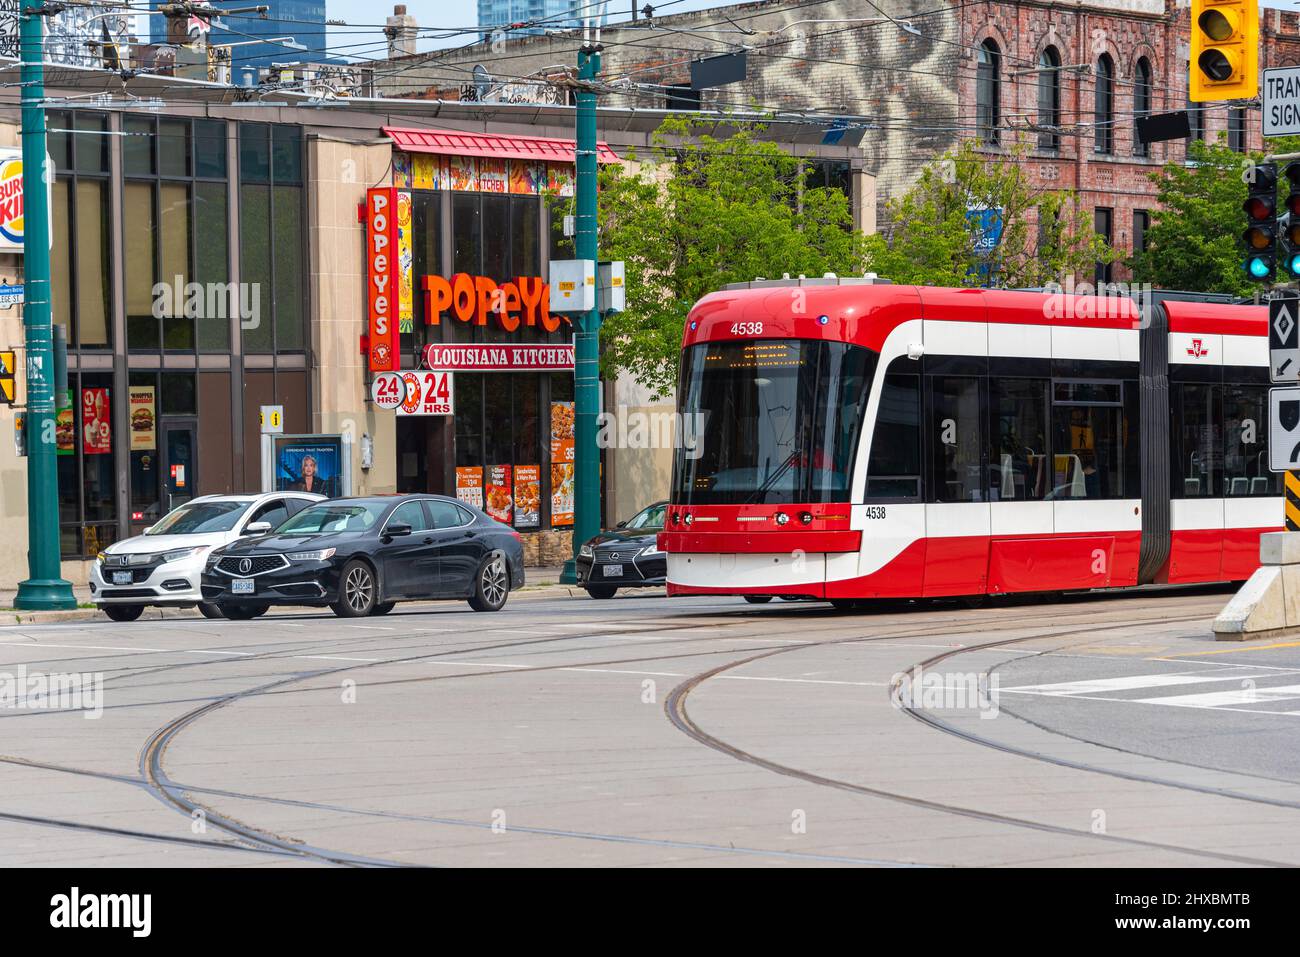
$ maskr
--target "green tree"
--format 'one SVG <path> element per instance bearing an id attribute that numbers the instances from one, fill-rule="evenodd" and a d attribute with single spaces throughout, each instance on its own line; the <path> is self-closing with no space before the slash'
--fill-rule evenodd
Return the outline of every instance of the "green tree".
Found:
<path id="1" fill-rule="evenodd" d="M 1135 280 L 1159 288 L 1250 295 L 1259 287 L 1246 277 L 1240 235 L 1246 226 L 1242 205 L 1246 194 L 1245 169 L 1263 157 L 1260 153 L 1244 154 L 1228 148 L 1222 134 L 1214 144 L 1192 139 L 1188 142 L 1186 161 L 1171 161 L 1149 176 L 1157 186 L 1157 205 L 1146 233 L 1145 251 L 1133 255 L 1129 261 Z M 1269 152 L 1293 152 L 1300 148 L 1300 138 L 1290 137 L 1265 142 Z"/>
<path id="2" fill-rule="evenodd" d="M 916 184 L 904 195 L 888 204 L 888 231 L 866 238 L 866 251 L 870 269 L 897 282 L 955 287 L 992 284 L 1008 287 L 1039 286 L 1071 276 L 1090 278 L 1096 261 L 1111 261 L 1116 257 L 1094 230 L 1087 211 L 1080 207 L 1072 191 L 1036 187 L 1025 176 L 1027 148 L 1020 146 L 1007 155 L 982 152 L 969 140 L 925 166 Z M 972 228 L 972 219 L 981 210 L 1000 211 L 1001 235 L 995 250 L 988 252 L 979 249 L 979 230 Z"/>
<path id="3" fill-rule="evenodd" d="M 783 275 L 859 274 L 863 266 L 863 235 L 853 229 L 849 200 L 837 189 L 807 187 L 804 163 L 761 137 L 762 126 L 743 125 L 724 139 L 702 132 L 715 126 L 672 117 L 660 127 L 646 156 L 628 156 L 628 165 L 611 164 L 600 170 L 600 257 L 626 263 L 627 309 L 606 319 L 602 329 L 602 372 L 610 377 L 624 370 L 662 397 L 675 388 L 685 316 L 695 301 L 729 283 Z M 572 201 L 552 200 L 557 213 L 572 212 Z"/>

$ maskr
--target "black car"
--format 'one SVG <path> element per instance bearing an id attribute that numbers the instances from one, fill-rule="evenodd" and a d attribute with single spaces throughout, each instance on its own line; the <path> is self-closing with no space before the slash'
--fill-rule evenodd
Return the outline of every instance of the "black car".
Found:
<path id="1" fill-rule="evenodd" d="M 641 587 L 665 584 L 666 578 L 666 555 L 657 548 L 657 533 L 663 531 L 667 502 L 658 502 L 643 509 L 629 520 L 618 524 L 615 529 L 602 532 L 582 545 L 575 562 L 578 581 L 594 599 L 612 598 L 620 587 Z"/>
<path id="2" fill-rule="evenodd" d="M 477 611 L 497 611 L 505 604 L 509 591 L 524 584 L 522 544 L 518 533 L 480 511 L 446 496 L 423 495 L 344 498 L 325 501 L 297 513 L 267 536 L 237 541 L 210 555 L 202 578 L 202 594 L 228 618 L 244 621 L 264 613 L 272 604 L 330 607 L 342 618 L 387 614 L 399 600 L 464 599 Z"/>

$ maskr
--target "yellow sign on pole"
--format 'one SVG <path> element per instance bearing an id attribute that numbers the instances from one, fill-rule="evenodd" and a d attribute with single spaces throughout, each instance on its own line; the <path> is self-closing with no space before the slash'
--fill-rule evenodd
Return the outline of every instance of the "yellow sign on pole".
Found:
<path id="1" fill-rule="evenodd" d="M 0 351 L 0 401 L 11 406 L 16 402 L 16 353 L 12 350 Z"/>
<path id="2" fill-rule="evenodd" d="M 1300 471 L 1291 470 L 1284 473 L 1285 492 L 1284 499 L 1285 527 L 1287 531 L 1300 531 Z"/>

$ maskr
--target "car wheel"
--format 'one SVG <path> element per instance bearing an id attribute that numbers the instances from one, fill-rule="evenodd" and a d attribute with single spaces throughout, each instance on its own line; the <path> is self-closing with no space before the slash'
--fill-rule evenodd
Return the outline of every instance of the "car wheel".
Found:
<path id="1" fill-rule="evenodd" d="M 203 617 L 210 619 L 219 619 L 225 617 L 220 609 L 216 604 L 205 602 L 200 602 L 197 607 Z"/>
<path id="2" fill-rule="evenodd" d="M 221 614 L 226 618 L 233 621 L 246 621 L 259 617 L 269 610 L 269 604 L 243 604 L 239 605 L 227 605 L 220 608 Z"/>
<path id="3" fill-rule="evenodd" d="M 509 593 L 509 577 L 504 558 L 500 555 L 493 555 L 481 568 L 478 575 L 474 593 L 469 599 L 469 604 L 473 610 L 481 612 L 492 612 L 500 610 L 505 604 Z"/>
<path id="4" fill-rule="evenodd" d="M 379 584 L 375 573 L 369 565 L 359 560 L 352 560 L 344 566 L 340 579 L 340 599 L 331 606 L 338 617 L 365 617 L 371 614 L 377 603 Z"/>
<path id="5" fill-rule="evenodd" d="M 396 604 L 395 600 L 375 605 L 371 612 L 371 616 L 379 616 L 386 615 L 393 610 Z"/>
<path id="6" fill-rule="evenodd" d="M 614 597 L 617 590 L 616 586 L 599 584 L 587 586 L 586 590 L 592 599 L 610 599 Z"/>
<path id="7" fill-rule="evenodd" d="M 745 595 L 744 600 L 749 603 L 754 604 L 761 604 L 769 602 L 772 600 L 772 596 L 768 595 Z"/>
<path id="8" fill-rule="evenodd" d="M 104 605 L 103 610 L 110 619 L 116 622 L 131 622 L 141 618 L 145 605 Z"/>

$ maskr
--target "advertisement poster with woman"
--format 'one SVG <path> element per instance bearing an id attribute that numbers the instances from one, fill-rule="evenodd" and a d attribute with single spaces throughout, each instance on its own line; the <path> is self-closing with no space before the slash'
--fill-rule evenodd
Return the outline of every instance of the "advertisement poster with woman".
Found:
<path id="1" fill-rule="evenodd" d="M 341 494 L 342 444 L 340 440 L 318 440 L 306 441 L 290 438 L 276 442 L 275 488 L 279 491 L 297 491 L 310 492 L 335 497 Z"/>

